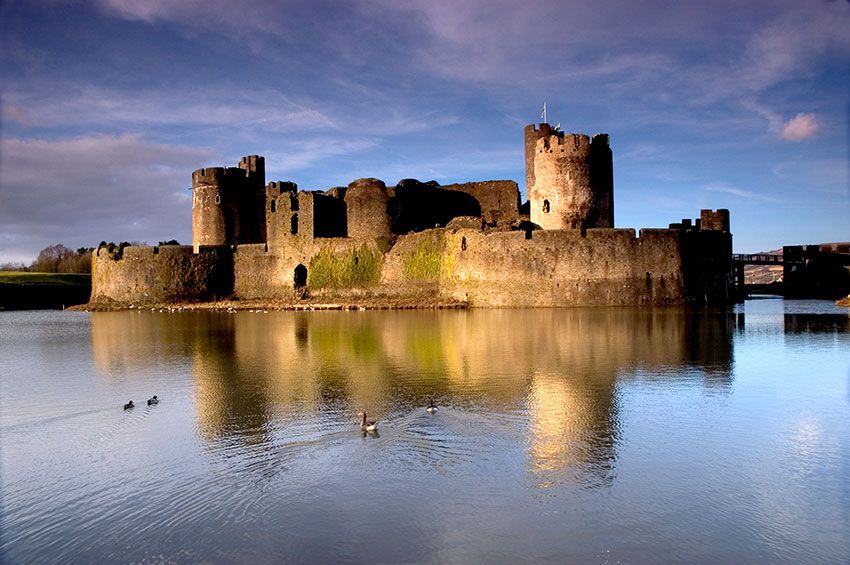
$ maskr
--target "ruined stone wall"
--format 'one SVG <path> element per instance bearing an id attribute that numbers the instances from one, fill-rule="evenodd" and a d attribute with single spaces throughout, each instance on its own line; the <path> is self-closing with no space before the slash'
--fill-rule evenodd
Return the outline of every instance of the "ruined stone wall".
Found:
<path id="1" fill-rule="evenodd" d="M 323 294 L 338 295 L 380 285 L 380 268 L 387 244 L 377 240 L 366 241 L 343 238 L 316 239 L 292 237 L 275 244 L 237 246 L 234 256 L 234 297 L 240 299 L 292 299 L 296 292 L 295 277 L 297 268 L 306 269 L 306 284 L 312 296 L 319 296 Z"/>
<path id="2" fill-rule="evenodd" d="M 92 256 L 92 302 L 115 302 L 127 304 L 162 303 L 185 301 L 201 301 L 228 296 L 232 291 L 233 264 L 229 248 L 201 248 L 201 252 L 196 254 L 191 246 L 131 246 L 111 254 L 106 247 L 99 248 Z"/>
<path id="3" fill-rule="evenodd" d="M 508 180 L 486 181 L 444 185 L 440 188 L 444 190 L 462 192 L 472 196 L 480 203 L 481 217 L 486 226 L 505 228 L 519 220 L 520 195 L 516 182 Z"/>
<path id="4" fill-rule="evenodd" d="M 266 192 L 265 218 L 266 224 L 266 241 L 271 244 L 275 244 L 283 239 L 292 235 L 294 219 L 294 215 L 298 213 L 297 184 L 289 182 L 272 182 L 267 185 Z"/>
<path id="5" fill-rule="evenodd" d="M 446 235 L 445 269 L 440 284 L 442 293 L 456 300 L 466 300 L 473 306 L 557 306 L 602 305 L 676 304 L 686 302 L 682 274 L 680 233 L 669 230 L 641 230 L 640 238 L 635 238 L 634 230 L 589 229 L 584 237 L 580 230 L 482 233 L 470 230 L 460 230 Z"/>

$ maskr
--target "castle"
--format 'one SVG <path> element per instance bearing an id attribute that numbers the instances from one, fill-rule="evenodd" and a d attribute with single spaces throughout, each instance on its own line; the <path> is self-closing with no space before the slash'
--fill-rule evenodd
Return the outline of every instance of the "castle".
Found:
<path id="1" fill-rule="evenodd" d="M 256 154 L 242 158 L 237 167 L 198 168 L 192 175 L 192 246 L 132 246 L 119 249 L 100 247 L 93 256 L 92 303 L 135 304 L 219 300 L 263 300 L 294 304 L 311 301 L 377 298 L 391 302 L 417 298 L 437 303 L 464 303 L 474 307 L 500 307 L 722 303 L 734 299 L 728 210 L 702 210 L 698 220 L 686 219 L 661 229 L 614 229 L 613 162 L 608 136 L 565 133 L 544 123 L 524 128 L 527 202 L 522 204 L 517 184 L 506 179 L 446 185 L 405 178 L 392 187 L 370 177 L 324 191 L 300 191 L 294 182 L 265 182 L 265 160 Z"/>

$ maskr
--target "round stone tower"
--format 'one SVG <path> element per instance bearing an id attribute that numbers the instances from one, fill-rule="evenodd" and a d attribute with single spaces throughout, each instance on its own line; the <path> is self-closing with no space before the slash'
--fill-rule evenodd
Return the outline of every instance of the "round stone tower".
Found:
<path id="1" fill-rule="evenodd" d="M 384 182 L 378 179 L 371 178 L 357 179 L 349 184 L 344 197 L 346 206 L 348 237 L 353 238 L 370 238 L 388 236 L 392 234 L 388 208 L 389 199 L 387 189 Z"/>
<path id="2" fill-rule="evenodd" d="M 192 214 L 193 246 L 196 253 L 201 245 L 223 245 L 228 242 L 224 207 L 225 189 L 225 168 L 221 167 L 201 168 L 192 173 Z"/>
<path id="3" fill-rule="evenodd" d="M 583 229 L 597 227 L 613 227 L 613 185 L 612 160 L 607 134 L 595 135 L 592 141 L 587 135 L 571 133 L 565 134 L 544 123 L 539 125 L 539 129 L 531 125 L 525 128 L 526 174 L 527 194 L 530 204 L 530 220 L 544 229 Z"/>
<path id="4" fill-rule="evenodd" d="M 196 252 L 203 246 L 227 245 L 235 243 L 238 226 L 238 215 L 234 196 L 244 183 L 245 173 L 244 169 L 233 167 L 213 167 L 195 170 L 192 175 L 192 189 L 193 195 L 192 210 L 193 246 Z"/>

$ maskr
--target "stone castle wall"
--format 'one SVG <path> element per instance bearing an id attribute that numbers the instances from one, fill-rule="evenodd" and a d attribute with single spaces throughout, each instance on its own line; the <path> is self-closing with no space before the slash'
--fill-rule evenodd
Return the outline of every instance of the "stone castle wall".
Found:
<path id="1" fill-rule="evenodd" d="M 455 299 L 482 306 L 545 306 L 679 304 L 687 300 L 681 268 L 681 239 L 679 233 L 671 230 L 642 230 L 638 239 L 633 229 L 589 229 L 583 237 L 581 230 L 532 231 L 530 235 L 522 232 L 503 232 L 485 234 L 471 230 L 460 230 L 447 236 L 448 258 L 445 263 L 451 266 L 442 285 L 446 293 Z"/>
<path id="2" fill-rule="evenodd" d="M 443 185 L 439 188 L 444 190 L 462 192 L 470 195 L 476 199 L 480 206 L 481 218 L 485 225 L 504 229 L 519 220 L 520 194 L 516 182 L 508 180 L 493 180 L 486 181 Z"/>
<path id="3" fill-rule="evenodd" d="M 233 264 L 228 248 L 201 248 L 200 253 L 194 253 L 191 246 L 131 246 L 112 253 L 105 247 L 100 247 L 92 256 L 92 291 L 91 302 L 150 303 L 161 303 L 187 301 L 199 301 L 228 296 L 232 291 Z"/>
<path id="4" fill-rule="evenodd" d="M 728 233 L 645 228 L 637 238 L 633 229 L 545 230 L 484 232 L 476 229 L 445 229 L 439 228 L 396 237 L 366 239 L 286 237 L 276 243 L 239 245 L 234 248 L 205 249 L 194 255 L 190 247 L 127 247 L 122 258 L 115 261 L 103 248 L 94 258 L 92 301 L 167 302 L 229 296 L 236 299 L 269 299 L 292 300 L 296 297 L 300 269 L 310 296 L 336 299 L 368 295 L 374 297 L 418 296 L 467 303 L 473 307 L 496 307 L 682 304 L 691 300 L 723 300 L 728 286 L 728 261 L 731 238 Z"/>

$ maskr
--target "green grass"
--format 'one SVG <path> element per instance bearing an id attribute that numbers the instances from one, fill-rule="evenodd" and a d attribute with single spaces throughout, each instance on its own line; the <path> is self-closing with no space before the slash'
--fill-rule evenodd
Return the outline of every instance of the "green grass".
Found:
<path id="1" fill-rule="evenodd" d="M 413 253 L 404 257 L 402 266 L 403 272 L 407 277 L 413 280 L 432 282 L 438 280 L 440 272 L 441 263 L 443 258 L 443 244 L 441 240 L 431 237 L 418 242 Z"/>
<path id="2" fill-rule="evenodd" d="M 382 258 L 382 254 L 364 245 L 358 248 L 339 252 L 335 252 L 327 248 L 323 249 L 316 255 L 311 260 L 308 272 L 308 287 L 316 289 L 323 288 L 340 288 L 363 287 L 379 282 Z"/>
<path id="3" fill-rule="evenodd" d="M 11 284 L 24 285 L 39 284 L 62 285 L 87 285 L 91 284 L 91 274 L 53 273 L 42 273 L 15 271 L 0 271 L 0 284 Z"/>

